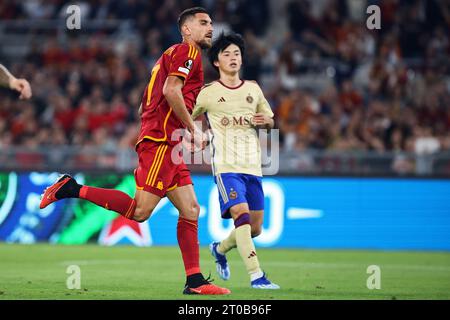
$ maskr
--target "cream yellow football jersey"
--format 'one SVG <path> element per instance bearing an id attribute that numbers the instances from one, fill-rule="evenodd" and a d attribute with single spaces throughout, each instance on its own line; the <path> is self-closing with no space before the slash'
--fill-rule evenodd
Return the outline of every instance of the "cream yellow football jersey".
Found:
<path id="1" fill-rule="evenodd" d="M 273 113 L 259 85 L 253 81 L 244 81 L 238 86 L 234 88 L 227 87 L 219 81 L 215 81 L 202 89 L 197 98 L 196 105 L 192 114 L 193 119 L 204 113 L 208 121 L 210 128 L 211 153 L 213 170 L 214 175 L 228 172 L 250 174 L 262 177 L 261 162 L 261 149 L 256 129 L 251 122 L 255 113 L 262 113 L 273 118 Z"/>

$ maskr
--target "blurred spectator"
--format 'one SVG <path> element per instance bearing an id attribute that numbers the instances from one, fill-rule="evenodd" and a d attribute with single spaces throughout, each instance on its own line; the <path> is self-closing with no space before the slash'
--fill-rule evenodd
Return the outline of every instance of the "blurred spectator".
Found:
<path id="1" fill-rule="evenodd" d="M 427 155 L 432 154 L 440 150 L 440 142 L 438 138 L 433 136 L 431 128 L 427 127 L 423 128 L 424 127 L 417 127 L 414 131 L 415 141 L 414 148 L 416 155 Z"/>
<path id="2" fill-rule="evenodd" d="M 133 140 L 139 127 L 137 110 L 152 67 L 165 48 L 181 40 L 175 21 L 180 10 L 195 5 L 203 5 L 209 9 L 215 25 L 215 35 L 224 30 L 233 30 L 245 36 L 247 48 L 242 77 L 260 82 L 276 114 L 276 122 L 281 134 L 282 149 L 300 154 L 306 150 L 368 151 L 380 154 L 392 151 L 396 156 L 390 167 L 400 173 L 409 173 L 420 165 L 411 161 L 410 154 L 427 155 L 450 150 L 450 2 L 435 0 L 385 0 L 377 1 L 382 11 L 382 30 L 370 31 L 364 25 L 365 12 L 357 13 L 367 5 L 348 0 L 292 0 L 287 2 L 282 17 L 274 16 L 267 0 L 200 1 L 170 0 L 163 3 L 143 0 L 100 0 L 94 2 L 82 1 L 83 12 L 89 19 L 121 22 L 112 31 L 104 27 L 79 36 L 68 37 L 44 32 L 27 44 L 23 61 L 15 60 L 11 67 L 13 72 L 31 79 L 34 95 L 32 102 L 19 101 L 3 94 L 0 106 L 0 150 L 12 145 L 26 146 L 35 151 L 41 145 L 61 146 L 70 145 L 82 148 L 87 152 L 79 162 L 87 165 L 98 160 L 104 166 L 112 165 L 112 158 L 95 159 L 91 151 L 95 149 L 114 150 L 117 145 L 121 151 L 134 146 Z M 24 20 L 59 19 L 70 1 L 11 0 L 0 2 L 0 19 L 5 20 Z M 205 78 L 207 82 L 218 77 L 204 58 Z M 310 158 L 299 158 L 296 167 L 314 168 Z M 281 19 L 285 20 L 287 32 L 281 33 L 271 29 Z M 20 162 L 43 161 L 35 154 L 32 158 L 21 158 Z M 128 154 L 124 151 L 119 162 L 124 169 Z M 332 158 L 326 165 L 335 166 Z M 62 161 L 56 154 L 53 161 Z M 361 0 L 366 4 L 374 2 Z"/>

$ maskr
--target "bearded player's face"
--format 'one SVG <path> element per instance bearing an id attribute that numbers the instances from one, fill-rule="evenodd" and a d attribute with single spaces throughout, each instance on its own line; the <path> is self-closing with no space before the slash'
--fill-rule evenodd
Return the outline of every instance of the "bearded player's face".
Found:
<path id="1" fill-rule="evenodd" d="M 212 34 L 213 30 L 212 21 L 208 14 L 204 13 L 197 13 L 187 24 L 188 28 L 190 32 L 191 39 L 197 43 L 202 49 L 206 49 L 211 47 L 212 39 Z"/>

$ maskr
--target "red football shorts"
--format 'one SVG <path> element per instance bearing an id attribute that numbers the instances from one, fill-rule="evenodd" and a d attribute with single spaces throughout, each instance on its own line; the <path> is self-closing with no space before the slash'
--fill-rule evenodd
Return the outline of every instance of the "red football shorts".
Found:
<path id="1" fill-rule="evenodd" d="M 150 140 L 145 140 L 138 144 L 137 150 L 139 162 L 138 168 L 134 170 L 136 184 L 136 188 L 140 190 L 144 190 L 160 197 L 164 197 L 168 191 L 174 190 L 175 188 L 191 184 L 193 184 L 190 176 L 190 172 L 183 160 L 179 152 L 174 152 L 174 146 L 164 143 L 155 142 Z"/>

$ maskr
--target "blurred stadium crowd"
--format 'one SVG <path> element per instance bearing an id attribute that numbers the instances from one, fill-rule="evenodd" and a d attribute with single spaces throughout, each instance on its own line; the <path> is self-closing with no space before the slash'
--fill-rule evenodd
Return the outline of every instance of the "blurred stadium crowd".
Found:
<path id="1" fill-rule="evenodd" d="M 0 106 L 0 150 L 14 144 L 37 148 L 43 145 L 64 145 L 87 146 L 108 150 L 133 147 L 139 125 L 137 114 L 142 92 L 148 81 L 151 68 L 164 49 L 181 40 L 176 25 L 177 14 L 184 8 L 199 5 L 210 10 L 216 33 L 231 30 L 244 34 L 248 46 L 242 77 L 259 81 L 276 115 L 277 126 L 280 130 L 283 150 L 298 152 L 308 149 L 319 150 L 368 151 L 383 153 L 387 151 L 411 152 L 418 154 L 450 150 L 450 1 L 432 0 L 382 0 L 378 1 L 348 0 L 304 0 L 282 1 L 282 15 L 275 14 L 268 0 L 195 1 L 99 0 L 95 1 L 78 1 L 82 9 L 82 30 L 76 31 L 37 33 L 38 28 L 31 26 L 28 32 L 36 32 L 36 40 L 29 43 L 26 55 L 13 61 L 0 49 L 0 59 L 16 75 L 30 80 L 34 96 L 31 101 L 18 101 L 14 94 L 3 91 Z M 0 22 L 59 20 L 66 17 L 66 7 L 73 1 L 7 0 L 0 3 Z M 366 7 L 375 3 L 381 7 L 381 30 L 369 30 L 366 26 Z M 112 32 L 101 28 L 83 28 L 84 21 L 99 21 L 103 19 L 126 22 Z M 204 62 L 206 82 L 214 80 L 216 75 L 205 58 Z"/>

